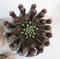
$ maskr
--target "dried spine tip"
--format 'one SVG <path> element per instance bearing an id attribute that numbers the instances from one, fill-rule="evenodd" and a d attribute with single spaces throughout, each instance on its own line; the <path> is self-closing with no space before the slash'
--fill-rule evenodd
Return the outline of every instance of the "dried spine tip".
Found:
<path id="1" fill-rule="evenodd" d="M 52 37 L 52 33 L 46 33 L 46 35 L 49 39 L 50 38 Z"/>
<path id="2" fill-rule="evenodd" d="M 31 9 L 35 9 L 36 8 L 36 4 L 32 4 Z"/>
<path id="3" fill-rule="evenodd" d="M 48 40 L 45 44 L 45 46 L 49 46 L 50 44 L 50 42 Z"/>
<path id="4" fill-rule="evenodd" d="M 24 15 L 25 17 L 25 12 L 26 10 L 21 3 L 18 7 L 23 17 Z"/>
<path id="5" fill-rule="evenodd" d="M 18 7 L 19 9 L 23 7 L 23 5 L 21 3 Z"/>
<path id="6" fill-rule="evenodd" d="M 42 12 L 46 13 L 47 11 L 48 10 L 44 9 L 40 12 Z"/>
<path id="7" fill-rule="evenodd" d="M 15 28 L 15 25 L 14 25 L 7 21 L 5 21 L 4 24 L 8 29 L 11 28 Z"/>
<path id="8" fill-rule="evenodd" d="M 52 28 L 50 27 L 52 26 L 49 25 L 45 26 L 46 31 L 47 30 L 50 30 Z"/>
<path id="9" fill-rule="evenodd" d="M 6 21 L 5 20 L 4 25 L 6 25 L 10 22 Z"/>
<path id="10" fill-rule="evenodd" d="M 36 17 L 37 18 L 41 18 L 45 16 L 43 15 L 47 12 L 46 9 L 43 9 Z"/>
<path id="11" fill-rule="evenodd" d="M 46 22 L 46 23 L 51 24 L 52 22 L 52 20 L 51 19 L 47 19 Z"/>
<path id="12" fill-rule="evenodd" d="M 15 11 L 10 11 L 10 16 L 13 16 L 11 17 L 16 18 L 17 17 L 15 13 L 13 12 Z"/>

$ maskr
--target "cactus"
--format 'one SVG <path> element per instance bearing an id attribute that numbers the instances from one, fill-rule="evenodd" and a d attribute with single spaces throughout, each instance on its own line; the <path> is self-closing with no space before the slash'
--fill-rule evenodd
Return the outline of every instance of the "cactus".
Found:
<path id="1" fill-rule="evenodd" d="M 31 8 L 29 12 L 29 13 L 26 14 L 26 10 L 22 4 L 21 3 L 18 7 L 20 11 L 21 14 L 18 16 L 16 15 L 14 11 L 12 11 L 11 10 L 10 15 L 13 19 L 13 22 L 11 23 L 7 21 L 4 22 L 4 24 L 8 29 L 9 31 L 5 33 L 7 34 L 5 34 L 9 44 L 9 45 L 11 49 L 12 47 L 13 51 L 17 51 L 15 52 L 22 56 L 34 56 L 38 54 L 43 52 L 44 47 L 49 45 L 49 38 L 53 37 L 52 36 L 50 23 L 51 24 L 52 23 L 51 19 L 45 19 L 43 18 L 47 11 L 46 9 L 42 9 L 37 15 L 36 5 L 34 4 L 32 4 Z"/>

